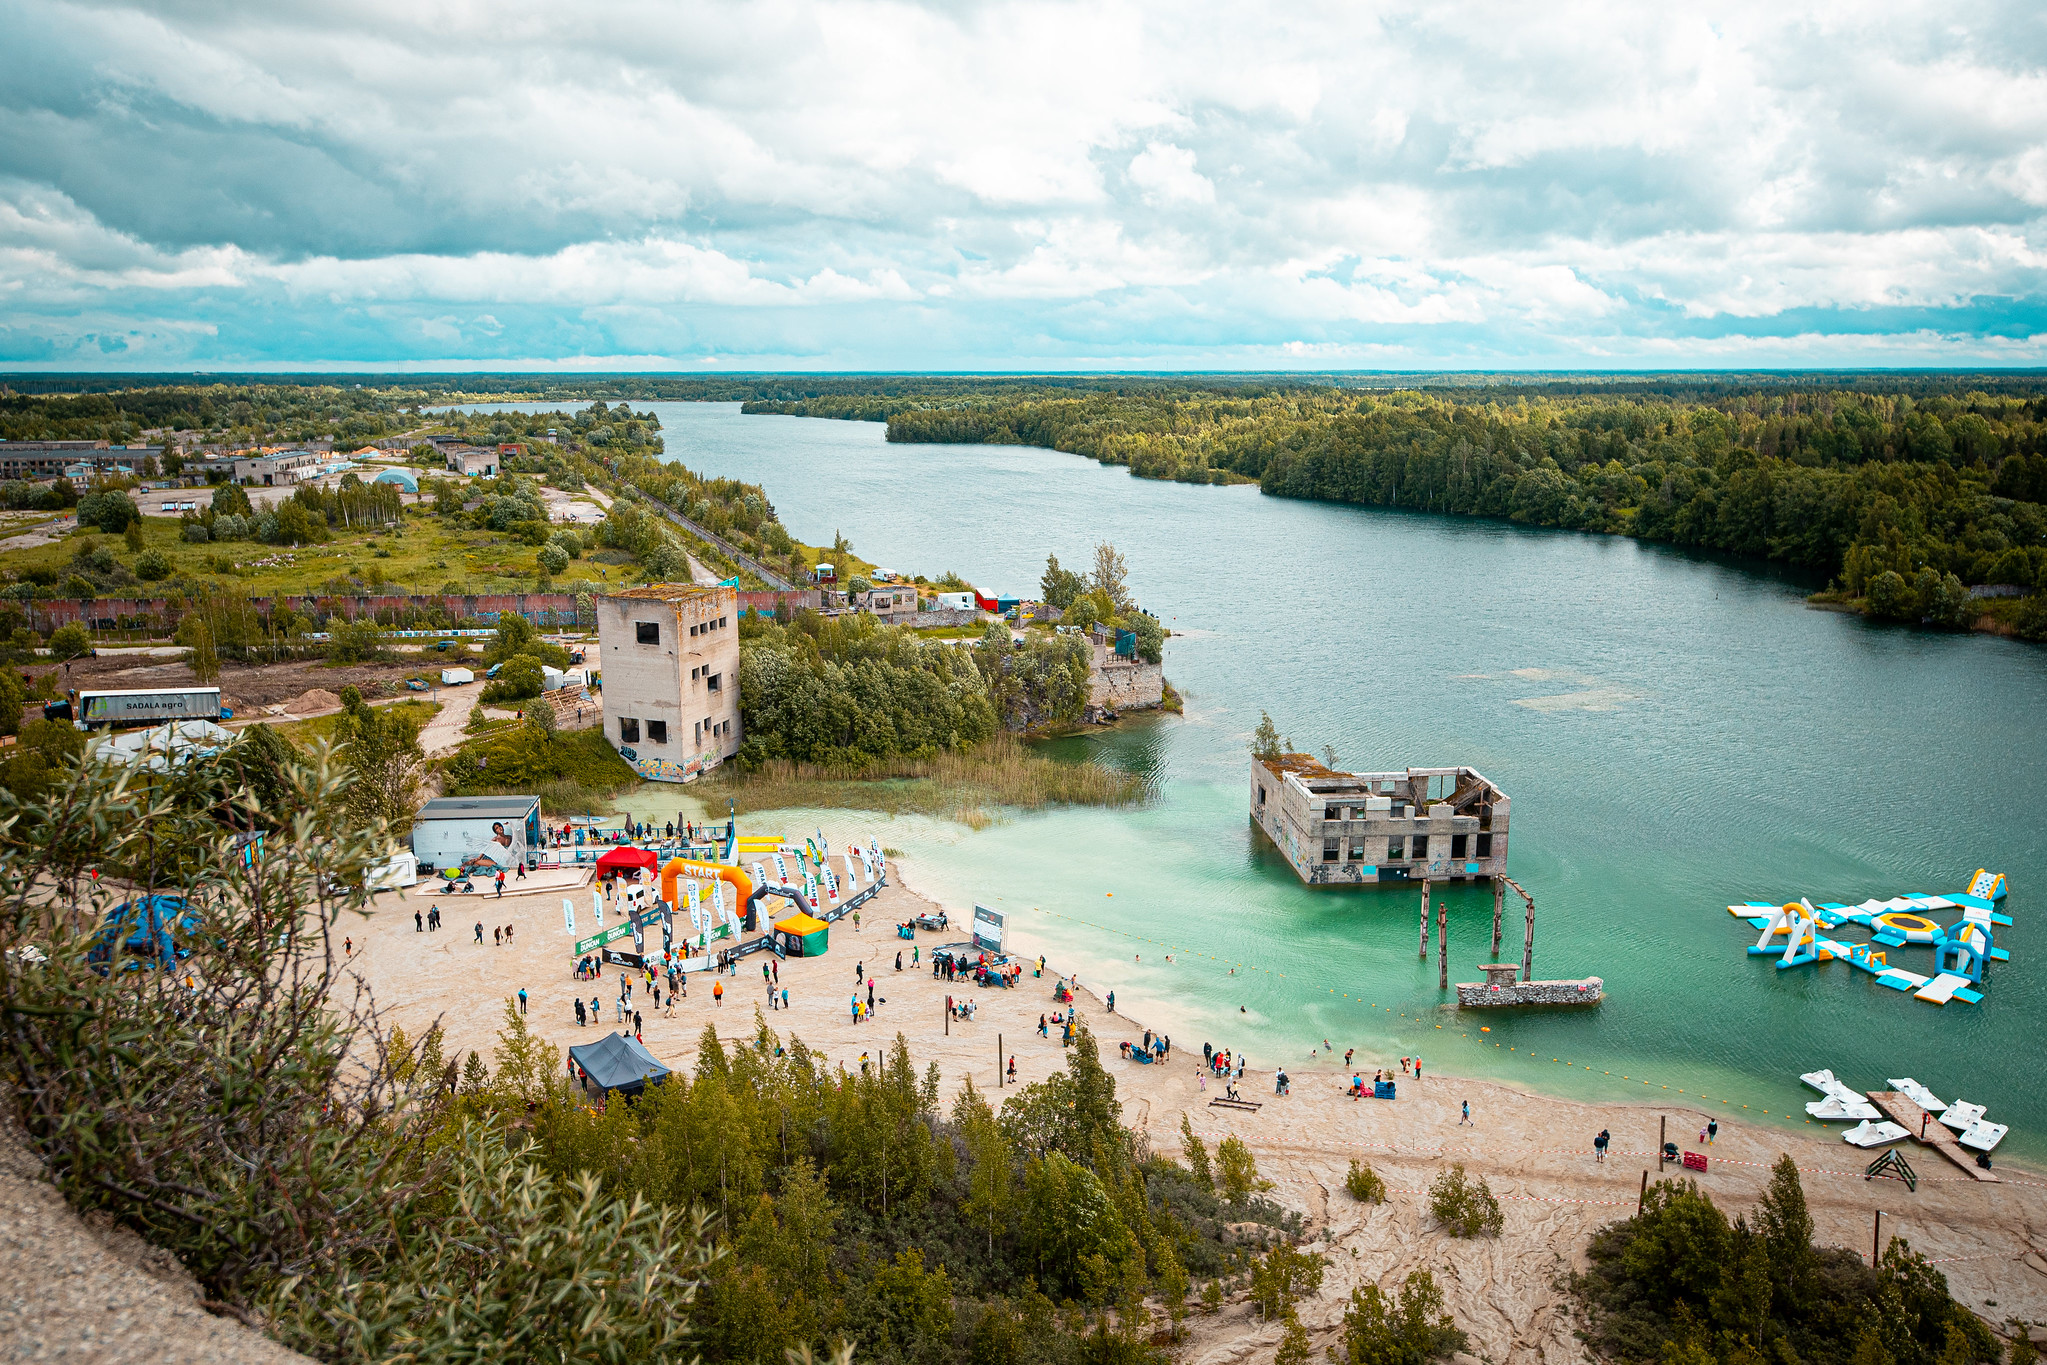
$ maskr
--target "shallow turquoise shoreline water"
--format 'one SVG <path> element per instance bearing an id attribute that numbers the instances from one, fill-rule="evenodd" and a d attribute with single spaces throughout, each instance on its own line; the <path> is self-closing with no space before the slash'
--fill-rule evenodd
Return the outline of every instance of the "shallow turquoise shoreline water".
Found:
<path id="1" fill-rule="evenodd" d="M 738 415 L 736 405 L 658 405 L 670 455 L 704 472 L 763 482 L 793 533 L 815 543 L 843 530 L 864 557 L 910 573 L 959 569 L 987 590 L 1029 591 L 1049 550 L 1077 567 L 1100 536 L 1126 551 L 1137 595 L 1173 627 L 1166 672 L 1188 699 L 1186 718 L 1148 720 L 1058 745 L 1144 773 L 1156 798 L 1142 809 L 1018 815 L 976 834 L 930 820 L 862 819 L 912 859 L 914 880 L 948 902 L 1013 909 L 1017 931 L 1174 1034 L 1300 1067 L 1325 1039 L 1379 1061 L 1418 1052 L 1443 1072 L 1495 1076 L 1552 1093 L 1619 1099 L 1708 1095 L 1715 1110 L 1803 1122 L 1799 1072 L 1825 1066 L 1865 1089 L 1908 1074 L 2013 1126 L 2006 1154 L 2047 1157 L 2047 1089 L 2034 1076 L 2047 989 L 2028 908 L 2047 872 L 2041 813 L 2047 792 L 2047 650 L 1987 638 L 1913 633 L 1804 607 L 1805 584 L 1773 570 L 1619 540 L 1143 481 L 1072 456 L 1018 447 L 888 446 L 880 425 Z M 1608 1003 L 1592 1011 L 1486 1015 L 1444 1009 L 1434 963 L 1416 960 L 1417 893 L 1405 888 L 1309 891 L 1256 838 L 1246 816 L 1247 737 L 1262 707 L 1303 748 L 1332 744 L 1345 767 L 1474 764 L 1514 797 L 1511 872 L 1538 897 L 1537 975 L 1605 977 Z M 1957 888 L 1979 864 L 2008 873 L 2015 924 L 1982 1006 L 1925 1006 L 1837 963 L 1782 973 L 1743 952 L 1755 935 L 1723 908 L 1748 899 L 1842 899 Z M 1451 888 L 1452 979 L 1473 979 L 1489 945 L 1490 891 Z M 1925 971 L 1931 954 L 1905 949 L 1892 960 Z M 1518 956 L 1519 919 L 1511 915 L 1503 956 Z"/>

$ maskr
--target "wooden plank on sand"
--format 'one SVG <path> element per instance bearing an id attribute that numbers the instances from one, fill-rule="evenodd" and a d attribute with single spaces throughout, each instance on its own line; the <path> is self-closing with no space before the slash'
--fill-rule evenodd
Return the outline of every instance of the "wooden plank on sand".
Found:
<path id="1" fill-rule="evenodd" d="M 1250 1112 L 1256 1112 L 1262 1107 L 1260 1103 L 1226 1098 L 1215 1098 L 1210 1101 L 1210 1107 L 1221 1107 Z"/>
<path id="2" fill-rule="evenodd" d="M 1891 1120 L 1904 1127 L 1914 1139 L 1934 1148 L 1976 1180 L 2001 1183 L 1994 1171 L 1978 1166 L 1973 1156 L 1960 1146 L 1951 1131 L 1935 1117 L 1902 1093 L 1893 1091 L 1871 1091 L 1868 1096 Z"/>

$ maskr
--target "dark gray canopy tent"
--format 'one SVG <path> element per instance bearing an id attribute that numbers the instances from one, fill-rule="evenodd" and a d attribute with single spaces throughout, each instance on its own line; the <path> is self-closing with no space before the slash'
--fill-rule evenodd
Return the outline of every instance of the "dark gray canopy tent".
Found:
<path id="1" fill-rule="evenodd" d="M 586 1076 L 588 1082 L 607 1092 L 614 1090 L 629 1096 L 640 1094 L 648 1082 L 659 1082 L 669 1074 L 669 1069 L 661 1063 L 636 1039 L 615 1032 L 598 1042 L 569 1048 L 569 1057 Z"/>

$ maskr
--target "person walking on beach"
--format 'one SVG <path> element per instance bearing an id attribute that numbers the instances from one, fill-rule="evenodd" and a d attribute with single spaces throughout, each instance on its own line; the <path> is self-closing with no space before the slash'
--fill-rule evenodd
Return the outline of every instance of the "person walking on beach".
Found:
<path id="1" fill-rule="evenodd" d="M 1468 1098 L 1462 1102 L 1462 1112 L 1460 1120 L 1460 1126 L 1471 1126 L 1470 1107 Z"/>
<path id="2" fill-rule="evenodd" d="M 1609 1130 L 1603 1129 L 1595 1138 L 1593 1143 L 1595 1150 L 1595 1161 L 1604 1162 L 1611 1139 Z"/>
<path id="3" fill-rule="evenodd" d="M 1013 1053 L 1010 1057 L 1007 1070 L 1007 1078 L 1010 1083 L 1015 1083 L 1018 1073 L 1016 1056 Z"/>
<path id="4" fill-rule="evenodd" d="M 475 938 L 475 942 L 480 945 L 482 938 L 483 927 L 479 921 L 474 925 Z"/>
<path id="5" fill-rule="evenodd" d="M 496 887 L 496 893 L 499 898 L 502 898 L 504 892 L 505 874 L 501 869 L 496 875 L 495 881 Z"/>
<path id="6" fill-rule="evenodd" d="M 1710 1146 L 1717 1135 L 1718 1126 L 1717 1119 L 1709 1120 L 1706 1130 L 1705 1142 Z"/>
<path id="7" fill-rule="evenodd" d="M 867 984 L 867 1013 L 870 1017 L 873 1012 L 875 1001 L 875 989 L 874 984 L 870 978 Z"/>
<path id="8" fill-rule="evenodd" d="M 1106 1001 L 1106 1010 L 1111 1014 L 1115 1013 L 1115 994 L 1112 989 L 1108 994 Z"/>
<path id="9" fill-rule="evenodd" d="M 722 1000 L 723 990 L 722 981 L 714 981 L 714 1005 L 722 1008 Z"/>
<path id="10" fill-rule="evenodd" d="M 502 931 L 501 927 L 493 927 L 493 946 L 502 946 Z"/>
<path id="11" fill-rule="evenodd" d="M 424 932 L 424 917 L 422 912 L 415 910 L 415 932 Z"/>
<path id="12" fill-rule="evenodd" d="M 779 985 L 779 963 L 775 961 L 771 961 L 770 965 L 772 972 L 771 980 L 773 984 Z"/>
<path id="13" fill-rule="evenodd" d="M 1422 1060 L 1418 1054 L 1413 1058 L 1413 1073 L 1414 1079 L 1418 1082 L 1422 1077 Z"/>
<path id="14" fill-rule="evenodd" d="M 904 966 L 902 952 L 898 950 L 895 957 L 895 970 L 900 973 Z"/>
<path id="15" fill-rule="evenodd" d="M 789 1006 L 789 996 L 787 988 L 782 988 L 780 992 L 781 1002 L 781 1008 L 786 1011 Z"/>
<path id="16" fill-rule="evenodd" d="M 525 988 L 522 987 L 518 992 L 518 1004 L 520 1016 L 526 1015 L 528 1011 L 528 994 Z"/>
<path id="17" fill-rule="evenodd" d="M 586 1026 L 586 1012 L 582 1001 L 579 996 L 574 1000 L 575 1014 L 579 1028 Z"/>
<path id="18" fill-rule="evenodd" d="M 864 962 L 856 962 L 856 986 L 864 981 Z"/>

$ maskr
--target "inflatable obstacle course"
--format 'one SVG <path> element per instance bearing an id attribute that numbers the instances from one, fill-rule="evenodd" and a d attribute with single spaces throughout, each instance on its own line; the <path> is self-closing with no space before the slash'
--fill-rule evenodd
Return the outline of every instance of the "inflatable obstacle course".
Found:
<path id="1" fill-rule="evenodd" d="M 2007 894 L 2005 875 L 1978 869 L 1969 880 L 1967 891 L 1938 894 L 1914 892 L 1884 900 L 1871 899 L 1854 905 L 1801 899 L 1780 903 L 1751 901 L 1727 906 L 1728 912 L 1761 932 L 1756 944 L 1746 949 L 1750 956 L 1771 957 L 1779 970 L 1839 960 L 1874 977 L 1877 983 L 1932 1004 L 1982 1003 L 1986 969 L 1991 963 L 2009 961 L 2009 951 L 1995 946 L 1995 928 L 2013 924 L 1996 906 Z M 1894 950 L 1926 947 L 1934 952 L 1933 973 L 1917 973 L 1890 961 Z M 1868 934 L 1866 943 L 1832 936 L 1852 930 Z M 1946 926 L 1933 916 L 1958 911 L 1961 917 Z"/>

